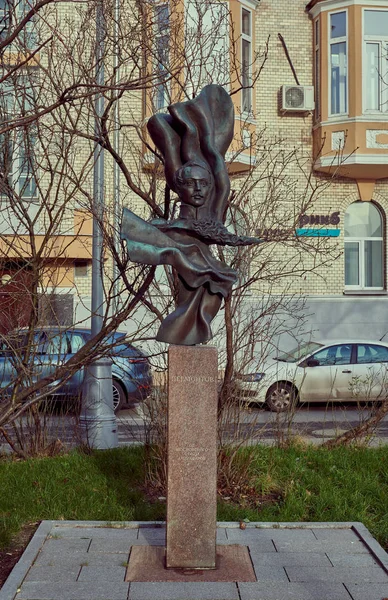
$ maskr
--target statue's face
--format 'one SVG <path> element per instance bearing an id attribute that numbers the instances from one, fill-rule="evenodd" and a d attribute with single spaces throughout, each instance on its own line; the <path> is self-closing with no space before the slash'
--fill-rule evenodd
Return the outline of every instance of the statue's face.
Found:
<path id="1" fill-rule="evenodd" d="M 179 195 L 182 202 L 195 207 L 200 207 L 205 203 L 209 196 L 211 188 L 211 182 L 209 173 L 206 170 L 199 166 L 190 166 L 183 170 L 183 175 L 182 177 L 183 181 L 180 186 Z"/>

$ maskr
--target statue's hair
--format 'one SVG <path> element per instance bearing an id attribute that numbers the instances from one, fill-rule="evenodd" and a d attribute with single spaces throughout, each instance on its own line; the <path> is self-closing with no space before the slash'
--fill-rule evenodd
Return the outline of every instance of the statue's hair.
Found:
<path id="1" fill-rule="evenodd" d="M 211 184 L 214 184 L 214 177 L 211 171 L 209 166 L 204 162 L 200 161 L 190 160 L 184 164 L 175 172 L 174 179 L 175 184 L 177 189 L 178 189 L 183 185 L 184 181 L 183 177 L 185 169 L 193 167 L 199 167 L 207 171 L 210 177 Z"/>

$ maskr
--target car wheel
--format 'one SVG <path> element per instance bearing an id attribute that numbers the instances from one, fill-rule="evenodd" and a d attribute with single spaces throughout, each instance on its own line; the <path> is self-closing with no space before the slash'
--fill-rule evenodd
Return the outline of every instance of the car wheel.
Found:
<path id="1" fill-rule="evenodd" d="M 297 396 L 297 392 L 296 388 L 292 385 L 286 382 L 279 382 L 272 385 L 267 392 L 266 401 L 267 406 L 270 411 L 276 412 L 280 413 L 288 410 L 293 407 L 296 403 Z"/>
<path id="2" fill-rule="evenodd" d="M 120 383 L 117 380 L 113 379 L 112 381 L 113 403 L 113 408 L 115 413 L 123 407 L 123 406 L 126 402 L 126 398 L 124 390 Z"/>

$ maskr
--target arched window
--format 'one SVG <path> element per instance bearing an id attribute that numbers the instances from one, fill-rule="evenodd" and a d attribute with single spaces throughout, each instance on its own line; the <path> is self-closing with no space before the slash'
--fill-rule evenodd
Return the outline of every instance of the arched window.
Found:
<path id="1" fill-rule="evenodd" d="M 382 290 L 384 285 L 383 268 L 383 221 L 380 212 L 374 204 L 370 202 L 357 201 L 349 206 L 345 214 L 344 226 L 345 244 L 345 285 L 346 289 L 363 290 Z"/>

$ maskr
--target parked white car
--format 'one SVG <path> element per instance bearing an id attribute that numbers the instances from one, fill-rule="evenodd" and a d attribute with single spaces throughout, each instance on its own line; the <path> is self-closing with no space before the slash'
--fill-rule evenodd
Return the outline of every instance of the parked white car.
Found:
<path id="1" fill-rule="evenodd" d="M 269 410 L 279 412 L 285 411 L 298 402 L 347 401 L 364 401 L 385 400 L 388 396 L 388 344 L 380 341 L 339 340 L 309 342 L 301 345 L 291 351 L 278 354 L 271 362 L 265 363 L 260 371 L 238 375 L 236 382 L 239 390 L 253 402 L 266 403 Z"/>

